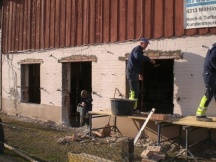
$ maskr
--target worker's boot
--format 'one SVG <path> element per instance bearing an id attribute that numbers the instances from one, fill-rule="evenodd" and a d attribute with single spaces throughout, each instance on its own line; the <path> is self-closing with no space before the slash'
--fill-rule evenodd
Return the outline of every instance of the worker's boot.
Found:
<path id="1" fill-rule="evenodd" d="M 137 107 L 138 103 L 138 99 L 133 99 L 135 100 L 134 113 L 135 114 L 141 114 L 141 112 Z"/>
<path id="2" fill-rule="evenodd" d="M 213 119 L 211 118 L 206 117 L 208 116 L 196 116 L 196 120 L 199 121 L 209 122 L 213 122 Z"/>
<path id="3" fill-rule="evenodd" d="M 135 100 L 134 109 L 134 114 L 141 114 L 141 113 L 137 108 L 138 103 L 138 99 L 136 98 L 135 97 L 135 92 L 131 90 L 130 92 L 130 96 L 129 99 L 131 100 Z"/>
<path id="4" fill-rule="evenodd" d="M 134 109 L 136 109 L 137 105 L 137 103 L 135 97 L 135 92 L 131 90 L 130 93 L 129 99 L 131 100 L 135 100 Z"/>
<path id="5" fill-rule="evenodd" d="M 196 120 L 198 121 L 211 122 L 214 120 L 211 118 L 209 118 L 205 115 L 207 110 L 207 105 L 206 107 L 207 103 L 206 105 L 208 98 L 204 95 L 202 98 L 199 106 L 196 113 Z"/>

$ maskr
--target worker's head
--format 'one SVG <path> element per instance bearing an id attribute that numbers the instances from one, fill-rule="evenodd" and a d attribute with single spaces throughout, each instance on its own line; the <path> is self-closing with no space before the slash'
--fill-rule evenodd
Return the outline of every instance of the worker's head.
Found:
<path id="1" fill-rule="evenodd" d="M 140 41 L 140 46 L 144 49 L 146 49 L 148 45 L 149 44 L 150 44 L 149 40 L 146 38 L 141 38 Z"/>
<path id="2" fill-rule="evenodd" d="M 81 93 L 81 97 L 83 98 L 87 98 L 88 96 L 88 91 L 84 90 L 82 90 Z"/>

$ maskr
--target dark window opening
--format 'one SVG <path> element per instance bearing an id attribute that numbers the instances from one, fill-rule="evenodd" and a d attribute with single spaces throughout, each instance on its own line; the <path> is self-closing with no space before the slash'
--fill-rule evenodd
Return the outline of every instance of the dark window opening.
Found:
<path id="1" fill-rule="evenodd" d="M 21 89 L 22 93 L 21 100 L 22 102 L 35 103 L 40 104 L 41 100 L 40 85 L 40 64 L 24 64 L 22 65 L 21 66 Z"/>

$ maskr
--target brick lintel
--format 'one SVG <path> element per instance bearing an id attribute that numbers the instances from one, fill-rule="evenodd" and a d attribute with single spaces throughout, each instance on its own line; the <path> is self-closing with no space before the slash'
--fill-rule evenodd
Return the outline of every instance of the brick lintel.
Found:
<path id="1" fill-rule="evenodd" d="M 21 64 L 39 64 L 43 63 L 43 60 L 41 59 L 26 59 L 24 60 L 19 60 L 21 61 L 17 63 Z"/>
<path id="2" fill-rule="evenodd" d="M 92 55 L 91 56 L 73 55 L 75 56 L 71 56 L 63 58 L 57 61 L 60 63 L 65 62 L 87 62 L 88 61 L 97 62 L 97 57 Z"/>

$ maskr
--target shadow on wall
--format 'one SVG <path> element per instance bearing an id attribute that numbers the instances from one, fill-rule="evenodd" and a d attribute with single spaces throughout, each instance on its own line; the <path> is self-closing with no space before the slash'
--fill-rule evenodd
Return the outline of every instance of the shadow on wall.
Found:
<path id="1" fill-rule="evenodd" d="M 174 92 L 174 102 L 175 104 L 174 109 L 174 113 L 182 113 L 183 116 L 187 116 L 191 115 L 194 116 L 195 114 L 201 98 L 204 95 L 205 91 L 205 86 L 204 84 L 202 75 L 203 71 L 203 66 L 205 57 L 200 56 L 194 53 L 192 53 L 184 52 L 184 59 L 180 61 L 175 61 L 174 70 L 174 75 L 175 79 L 174 83 L 174 88 L 176 92 Z M 207 53 L 207 49 L 206 52 L 204 50 L 203 52 Z M 176 110 L 179 109 L 180 107 L 180 110 Z M 202 55 L 205 56 L 205 54 Z"/>

